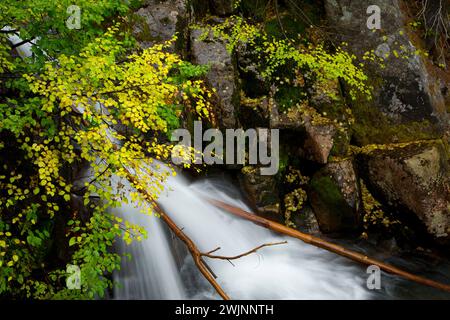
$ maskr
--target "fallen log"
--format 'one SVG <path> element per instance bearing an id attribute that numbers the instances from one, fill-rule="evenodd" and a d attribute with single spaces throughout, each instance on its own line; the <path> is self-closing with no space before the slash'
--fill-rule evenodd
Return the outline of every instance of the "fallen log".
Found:
<path id="1" fill-rule="evenodd" d="M 375 265 L 386 272 L 397 275 L 409 280 L 425 285 L 449 292 L 450 292 L 450 285 L 441 283 L 416 275 L 393 266 L 369 257 L 360 253 L 347 249 L 341 246 L 311 235 L 301 232 L 278 223 L 261 217 L 218 200 L 206 198 L 206 200 L 215 206 L 235 215 L 250 221 L 263 227 L 282 234 L 299 239 L 308 244 L 313 245 L 366 265 Z"/>
<path id="2" fill-rule="evenodd" d="M 155 211 L 159 214 L 161 218 L 177 237 L 183 242 L 184 242 L 190 252 L 196 266 L 205 278 L 213 287 L 220 296 L 225 300 L 230 300 L 230 298 L 215 279 L 217 278 L 213 271 L 203 259 L 203 257 L 214 259 L 228 260 L 231 264 L 231 261 L 254 253 L 260 249 L 265 247 L 283 244 L 287 243 L 287 241 L 263 244 L 253 249 L 241 254 L 231 257 L 216 255 L 211 255 L 220 249 L 220 247 L 205 253 L 201 252 L 195 244 L 160 207 L 154 200 L 148 192 L 142 189 L 138 190 L 150 203 Z M 136 180 L 132 174 L 125 168 L 127 173 L 128 180 L 134 184 L 136 184 Z"/>

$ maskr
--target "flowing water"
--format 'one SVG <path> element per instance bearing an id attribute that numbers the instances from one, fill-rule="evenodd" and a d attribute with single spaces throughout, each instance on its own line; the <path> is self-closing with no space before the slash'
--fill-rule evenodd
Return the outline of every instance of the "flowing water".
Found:
<path id="1" fill-rule="evenodd" d="M 371 291 L 366 288 L 367 273 L 363 267 L 329 252 L 303 243 L 295 239 L 280 236 L 249 222 L 232 216 L 203 201 L 202 196 L 215 198 L 249 211 L 236 187 L 227 179 L 205 179 L 191 183 L 181 176 L 169 178 L 159 203 L 170 216 L 197 245 L 204 252 L 220 247 L 217 255 L 232 256 L 245 252 L 264 243 L 285 241 L 289 244 L 264 248 L 255 254 L 243 257 L 230 263 L 223 260 L 205 259 L 218 277 L 218 282 L 233 299 L 384 299 L 409 298 L 450 299 L 450 295 L 431 288 L 425 287 L 382 273 L 382 290 Z M 147 239 L 128 246 L 120 242 L 117 251 L 133 255 L 131 260 L 123 259 L 121 271 L 115 274 L 116 281 L 122 285 L 114 290 L 114 299 L 215 299 L 219 297 L 197 270 L 190 256 L 169 232 L 163 222 L 156 218 L 141 214 L 140 209 L 124 203 L 119 211 L 128 221 L 145 227 L 149 234 Z M 408 259 L 394 258 L 391 263 L 443 282 L 450 283 L 450 263 L 446 261 L 437 264 L 417 257 L 408 257 Z M 380 250 L 357 246 L 353 243 L 346 243 L 348 247 L 376 257 Z M 32 57 L 31 44 L 22 44 L 16 48 L 21 58 Z M 12 34 L 9 38 L 13 44 L 21 42 L 21 38 Z"/>
<path id="2" fill-rule="evenodd" d="M 255 254 L 243 257 L 231 263 L 225 260 L 206 259 L 207 263 L 218 277 L 217 281 L 233 299 L 364 299 L 409 298 L 450 298 L 447 294 L 407 282 L 393 276 L 382 273 L 383 290 L 369 291 L 366 285 L 367 277 L 366 268 L 334 254 L 307 244 L 295 239 L 281 236 L 247 221 L 226 213 L 204 201 L 203 196 L 218 199 L 246 210 L 251 211 L 242 200 L 238 188 L 224 177 L 203 179 L 192 183 L 184 177 L 178 175 L 167 180 L 165 192 L 160 196 L 159 204 L 176 223 L 197 245 L 201 251 L 207 252 L 219 247 L 218 255 L 233 256 L 247 251 L 264 243 L 289 241 L 285 244 L 263 248 Z M 133 260 L 123 262 L 121 271 L 116 274 L 116 280 L 123 285 L 115 290 L 114 295 L 115 299 L 215 299 L 220 298 L 197 270 L 190 255 L 180 247 L 160 219 L 141 214 L 137 210 L 127 205 L 120 209 L 122 215 L 133 222 L 145 226 L 149 233 L 148 239 L 128 246 L 120 246 L 119 251 L 133 254 Z"/>
<path id="3" fill-rule="evenodd" d="M 202 196 L 218 199 L 248 211 L 250 210 L 243 201 L 238 189 L 229 181 L 221 177 L 217 179 L 205 179 L 191 183 L 180 175 L 169 178 L 159 203 L 170 216 L 197 245 L 204 252 L 220 247 L 217 254 L 231 256 L 243 253 L 264 243 L 288 241 L 285 245 L 264 248 L 255 254 L 243 257 L 231 263 L 223 260 L 205 259 L 218 277 L 217 281 L 233 299 L 367 299 L 424 298 L 450 299 L 450 295 L 431 288 L 421 286 L 384 273 L 382 275 L 382 290 L 371 291 L 366 288 L 367 273 L 364 268 L 348 260 L 326 251 L 303 243 L 296 239 L 280 236 L 249 222 L 232 216 L 203 201 Z M 132 223 L 145 227 L 149 234 L 148 238 L 141 242 L 136 242 L 129 246 L 120 242 L 117 249 L 120 253 L 131 253 L 132 260 L 123 259 L 120 273 L 115 273 L 115 279 L 122 285 L 114 290 L 114 299 L 215 299 L 219 297 L 197 270 L 192 259 L 182 245 L 174 239 L 161 220 L 141 214 L 140 209 L 124 203 L 118 212 Z M 428 270 L 424 275 L 450 284 L 450 265 L 448 261 L 435 265 L 424 259 L 409 256 L 408 259 L 393 259 L 394 264 L 419 273 Z M 20 45 L 16 49 L 22 58 L 32 57 L 32 43 Z M 348 242 L 348 246 L 370 255 L 378 252 Z M 12 34 L 9 38 L 13 44 L 21 42 L 21 38 Z M 9 30 L 8 26 L 1 30 Z"/>

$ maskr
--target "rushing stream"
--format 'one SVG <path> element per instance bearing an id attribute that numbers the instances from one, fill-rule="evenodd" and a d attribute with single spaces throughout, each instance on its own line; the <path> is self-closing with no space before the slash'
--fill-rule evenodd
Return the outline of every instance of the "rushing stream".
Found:
<path id="1" fill-rule="evenodd" d="M 450 294 L 409 282 L 382 272 L 381 290 L 368 290 L 366 285 L 367 277 L 366 268 L 341 257 L 292 238 L 283 237 L 256 225 L 228 214 L 202 200 L 202 195 L 221 200 L 249 211 L 237 187 L 223 176 L 203 179 L 192 183 L 182 175 L 168 178 L 166 189 L 158 202 L 170 216 L 197 245 L 204 253 L 220 246 L 219 255 L 232 256 L 245 252 L 264 243 L 286 241 L 287 244 L 264 248 L 254 254 L 230 262 L 223 260 L 206 259 L 208 264 L 218 277 L 217 281 L 232 299 L 390 299 L 407 298 L 450 299 Z M 219 297 L 195 267 L 192 259 L 182 244 L 174 238 L 160 219 L 142 214 L 139 209 L 125 203 L 118 210 L 128 221 L 146 227 L 149 237 L 141 242 L 135 242 L 131 245 L 119 244 L 118 252 L 132 254 L 132 260 L 123 259 L 121 271 L 115 274 L 115 279 L 121 285 L 114 290 L 114 299 L 218 299 Z M 414 256 L 404 257 L 391 257 L 387 262 L 445 283 L 450 283 L 450 262 L 440 260 L 436 262 Z M 344 244 L 349 248 L 383 260 L 382 250 L 351 242 Z M 16 48 L 22 58 L 31 57 L 31 44 L 22 44 Z M 22 40 L 17 36 L 9 36 L 10 40 L 14 45 Z"/>
<path id="2" fill-rule="evenodd" d="M 177 224 L 199 247 L 204 253 L 220 246 L 219 255 L 232 256 L 245 252 L 264 243 L 288 240 L 288 244 L 263 248 L 255 254 L 243 257 L 231 263 L 225 260 L 206 259 L 207 263 L 218 277 L 217 281 L 233 299 L 368 299 L 411 298 L 450 298 L 448 294 L 408 282 L 393 276 L 382 273 L 382 290 L 368 290 L 366 286 L 367 277 L 366 268 L 334 254 L 307 244 L 295 239 L 281 236 L 249 222 L 226 213 L 202 200 L 202 195 L 218 199 L 249 211 L 235 185 L 224 177 L 206 178 L 192 183 L 186 178 L 179 175 L 169 178 L 165 189 L 158 202 Z M 145 226 L 149 234 L 146 240 L 127 246 L 121 245 L 118 251 L 131 253 L 133 257 L 131 261 L 123 259 L 122 270 L 114 277 L 122 285 L 113 292 L 116 299 L 215 299 L 220 298 L 197 270 L 192 259 L 181 244 L 170 233 L 160 219 L 139 213 L 139 210 L 127 205 L 120 209 L 122 215 L 132 222 Z M 433 266 L 436 279 L 448 282 L 448 263 L 443 266 Z M 401 260 L 395 262 L 413 269 L 419 264 L 412 265 Z M 366 251 L 366 248 L 356 248 L 360 251 Z"/>

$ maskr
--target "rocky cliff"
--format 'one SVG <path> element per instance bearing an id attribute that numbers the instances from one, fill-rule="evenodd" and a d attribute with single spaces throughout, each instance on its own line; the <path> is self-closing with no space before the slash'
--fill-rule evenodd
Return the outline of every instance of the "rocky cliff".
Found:
<path id="1" fill-rule="evenodd" d="M 328 0 L 313 2 L 305 0 L 273 1 L 249 1 L 215 0 L 205 1 L 171 0 L 161 1 L 151 0 L 136 13 L 143 19 L 135 28 L 135 32 L 144 47 L 156 41 L 168 40 L 177 32 L 179 40 L 174 48 L 195 63 L 209 65 L 210 69 L 205 77 L 209 85 L 216 89 L 215 111 L 219 128 L 275 128 L 280 130 L 280 170 L 277 176 L 260 176 L 259 171 L 250 166 L 233 167 L 251 203 L 261 214 L 290 223 L 312 217 L 306 214 L 312 208 L 321 231 L 334 233 L 367 231 L 371 228 L 366 221 L 377 221 L 387 227 L 387 221 L 399 219 L 408 226 L 409 220 L 418 222 L 429 235 L 440 243 L 448 244 L 450 239 L 449 111 L 448 69 L 437 66 L 427 54 L 419 33 L 410 25 L 414 17 L 406 3 L 399 0 Z M 219 38 L 211 33 L 206 36 L 200 27 L 218 25 L 234 14 L 262 27 L 269 37 L 288 40 L 302 48 L 301 38 L 311 44 L 325 43 L 326 49 L 332 51 L 341 46 L 356 58 L 355 63 L 364 70 L 371 88 L 372 99 L 350 98 L 350 88 L 342 81 L 329 81 L 326 87 L 315 85 L 298 90 L 300 76 L 296 75 L 297 87 L 283 82 L 283 76 L 293 71 L 288 69 L 277 75 L 276 81 L 269 81 L 261 76 L 256 55 L 245 45 L 236 45 L 229 50 L 230 38 Z M 370 30 L 367 26 L 367 8 L 372 5 L 380 7 L 381 29 Z M 305 191 L 305 198 L 295 198 L 298 210 L 289 209 L 286 203 L 300 189 Z M 293 170 L 306 177 L 308 183 L 286 181 L 286 177 L 291 177 Z M 361 191 L 361 185 L 367 186 L 370 197 L 379 204 L 375 211 Z M 385 216 L 374 216 L 383 210 Z M 299 94 L 304 94 L 306 98 L 299 99 Z"/>

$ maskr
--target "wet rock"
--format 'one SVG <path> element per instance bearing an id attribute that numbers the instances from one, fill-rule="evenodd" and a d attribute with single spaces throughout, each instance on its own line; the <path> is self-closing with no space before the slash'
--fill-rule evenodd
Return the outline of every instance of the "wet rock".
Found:
<path id="1" fill-rule="evenodd" d="M 420 219 L 425 226 L 428 233 L 441 242 L 449 243 L 450 237 L 450 188 L 449 159 L 444 145 L 440 142 L 429 144 L 413 144 L 405 147 L 392 150 L 375 150 L 362 157 L 362 163 L 370 186 L 383 197 L 387 204 L 395 208 L 405 209 Z"/>
<path id="2" fill-rule="evenodd" d="M 142 48 L 148 48 L 154 44 L 169 40 L 178 32 L 181 41 L 186 34 L 187 18 L 188 20 L 188 13 L 185 0 L 167 0 L 163 1 L 155 0 L 149 0 L 145 2 L 145 6 L 139 9 L 135 14 L 141 19 L 135 25 L 133 31 L 133 35 L 137 38 L 139 43 Z"/>
<path id="3" fill-rule="evenodd" d="M 301 146 L 302 146 L 301 153 L 306 159 L 314 161 L 321 164 L 326 164 L 334 145 L 335 139 L 337 137 L 338 131 L 336 127 L 332 122 L 325 118 L 313 117 L 311 114 L 315 112 L 309 108 L 305 111 L 298 108 L 292 108 L 285 113 L 279 113 L 277 107 L 273 104 L 271 108 L 271 117 L 270 122 L 272 128 L 287 129 L 303 132 L 305 132 L 305 138 Z M 308 112 L 309 109 L 311 113 Z"/>
<path id="4" fill-rule="evenodd" d="M 308 159 L 313 160 L 317 162 L 322 164 L 326 164 L 334 143 L 334 138 L 336 134 L 336 129 L 333 125 L 329 124 L 323 124 L 315 125 L 310 122 L 306 122 L 305 126 L 307 134 L 306 140 L 304 144 L 304 149 L 306 152 Z"/>
<path id="5" fill-rule="evenodd" d="M 358 124 L 366 120 L 370 125 L 365 130 L 376 130 L 381 124 L 380 116 L 388 121 L 387 127 L 404 124 L 419 123 L 421 127 L 410 134 L 401 135 L 389 134 L 382 137 L 384 129 L 379 132 L 378 136 L 370 137 L 363 143 L 387 143 L 399 139 L 406 141 L 411 141 L 417 139 L 414 133 L 426 133 L 432 137 L 443 133 L 448 125 L 448 116 L 446 112 L 444 99 L 441 93 L 439 81 L 427 68 L 422 57 L 417 54 L 417 49 L 413 44 L 412 38 L 408 33 L 405 27 L 405 18 L 398 0 L 364 0 L 360 1 L 342 0 L 326 0 L 325 5 L 328 19 L 339 35 L 339 40 L 349 43 L 347 49 L 360 58 L 367 52 L 373 50 L 377 60 L 382 58 L 385 68 L 381 68 L 379 62 L 361 61 L 366 64 L 367 73 L 373 87 L 373 102 L 361 102 L 365 107 L 361 112 L 369 112 L 374 108 L 379 111 L 379 115 L 371 114 L 361 120 L 365 116 L 355 112 Z M 367 19 L 371 16 L 365 12 L 370 5 L 377 5 L 381 10 L 381 30 L 370 30 L 367 26 Z M 372 141 L 377 138 L 384 141 Z M 355 108 L 360 106 L 355 102 Z M 401 129 L 408 130 L 407 126 Z"/>
<path id="6" fill-rule="evenodd" d="M 280 201 L 278 195 L 278 185 L 274 176 L 267 176 L 261 175 L 258 167 L 254 166 L 246 166 L 241 171 L 239 177 L 240 184 L 245 191 L 252 207 L 256 209 L 258 213 L 273 220 L 281 220 L 282 218 L 280 214 Z"/>
<path id="7" fill-rule="evenodd" d="M 191 34 L 191 41 L 193 62 L 199 64 L 210 65 L 210 69 L 206 77 L 209 84 L 216 89 L 219 102 L 216 107 L 216 113 L 218 117 L 220 127 L 225 128 L 236 128 L 238 124 L 237 107 L 239 104 L 239 82 L 236 70 L 236 63 L 231 54 L 227 51 L 225 42 L 220 40 L 209 38 L 204 40 L 200 40 L 202 34 L 202 30 L 193 30 Z"/>
<path id="8" fill-rule="evenodd" d="M 301 211 L 299 214 L 295 214 L 292 219 L 297 228 L 298 229 L 309 234 L 318 235 L 320 235 L 320 228 L 316 217 L 311 207 L 307 206 L 305 206 Z"/>
<path id="9" fill-rule="evenodd" d="M 305 131 L 305 122 L 306 118 L 304 112 L 299 108 L 295 107 L 291 108 L 286 112 L 280 113 L 278 107 L 275 102 L 273 98 L 270 98 L 268 102 L 268 108 L 270 108 L 270 125 L 272 128 L 283 129 L 288 129 L 296 131 Z"/>
<path id="10" fill-rule="evenodd" d="M 354 231 L 358 229 L 362 220 L 361 211 L 361 196 L 357 178 L 352 160 L 348 159 L 328 164 L 313 176 L 309 186 L 308 195 L 311 204 L 322 232 L 327 233 Z"/>

